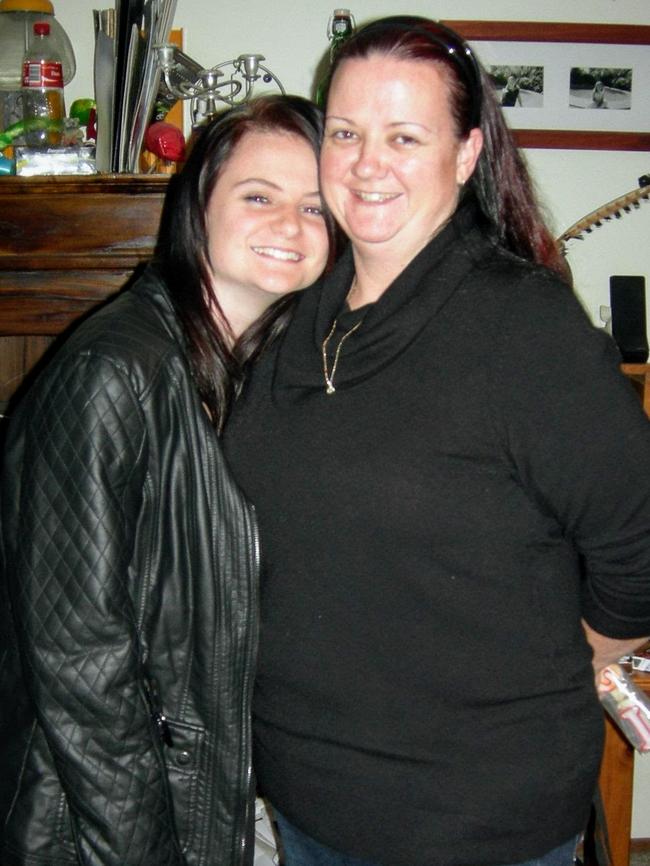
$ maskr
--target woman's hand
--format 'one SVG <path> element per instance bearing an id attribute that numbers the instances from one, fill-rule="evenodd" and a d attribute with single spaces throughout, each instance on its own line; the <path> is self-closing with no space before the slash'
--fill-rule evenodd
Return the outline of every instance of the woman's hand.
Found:
<path id="1" fill-rule="evenodd" d="M 601 672 L 604 667 L 619 660 L 623 656 L 629 654 L 650 639 L 646 637 L 623 639 L 609 638 L 595 631 L 583 620 L 582 623 L 587 640 L 593 651 L 593 665 L 597 683 Z"/>

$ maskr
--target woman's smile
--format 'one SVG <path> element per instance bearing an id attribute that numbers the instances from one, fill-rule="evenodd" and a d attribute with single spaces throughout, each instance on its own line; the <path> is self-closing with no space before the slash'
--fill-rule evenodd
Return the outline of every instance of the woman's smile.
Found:
<path id="1" fill-rule="evenodd" d="M 283 262 L 300 262 L 305 258 L 303 254 L 294 250 L 280 248 L 268 246 L 254 246 L 252 248 L 254 253 L 261 256 L 266 257 Z"/>
<path id="2" fill-rule="evenodd" d="M 369 204 L 383 204 L 387 202 L 392 201 L 399 197 L 401 193 L 370 192 L 358 190 L 352 190 L 352 194 L 359 198 L 362 202 Z"/>

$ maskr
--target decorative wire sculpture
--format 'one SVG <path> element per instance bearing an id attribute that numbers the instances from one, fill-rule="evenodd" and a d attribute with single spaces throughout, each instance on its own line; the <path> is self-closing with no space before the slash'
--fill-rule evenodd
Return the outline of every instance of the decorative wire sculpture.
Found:
<path id="1" fill-rule="evenodd" d="M 249 101 L 260 78 L 265 85 L 273 84 L 284 94 L 284 88 L 277 76 L 261 63 L 266 58 L 259 54 L 243 54 L 234 59 L 222 62 L 211 68 L 204 69 L 176 46 L 171 44 L 156 45 L 158 62 L 162 73 L 163 94 L 180 100 L 190 100 L 190 113 L 193 127 L 197 127 L 211 118 L 219 109 L 219 102 L 231 107 Z M 230 77 L 224 78 L 228 66 L 230 70 Z"/>

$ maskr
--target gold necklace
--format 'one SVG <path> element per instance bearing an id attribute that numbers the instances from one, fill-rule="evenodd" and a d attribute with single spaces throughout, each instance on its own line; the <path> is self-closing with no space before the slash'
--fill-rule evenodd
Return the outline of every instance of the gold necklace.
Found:
<path id="1" fill-rule="evenodd" d="M 324 377 L 326 386 L 326 394 L 330 395 L 335 393 L 334 378 L 343 344 L 347 338 L 359 328 L 363 320 L 361 319 L 349 330 L 342 336 L 336 349 L 334 356 L 331 372 L 328 371 L 327 351 L 327 347 L 337 327 L 337 319 L 335 319 L 329 333 L 322 344 L 322 353 Z"/>

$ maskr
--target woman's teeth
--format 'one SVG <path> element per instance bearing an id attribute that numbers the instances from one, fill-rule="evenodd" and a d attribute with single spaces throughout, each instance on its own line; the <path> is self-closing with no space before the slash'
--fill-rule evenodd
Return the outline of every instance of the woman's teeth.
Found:
<path id="1" fill-rule="evenodd" d="M 357 191 L 356 194 L 362 201 L 370 203 L 375 203 L 387 201 L 394 199 L 398 197 L 398 193 L 365 192 Z"/>
<path id="2" fill-rule="evenodd" d="M 282 261 L 300 261 L 302 258 L 301 254 L 295 251 L 285 250 L 272 247 L 253 247 L 253 251 L 257 254 L 270 257 Z"/>

